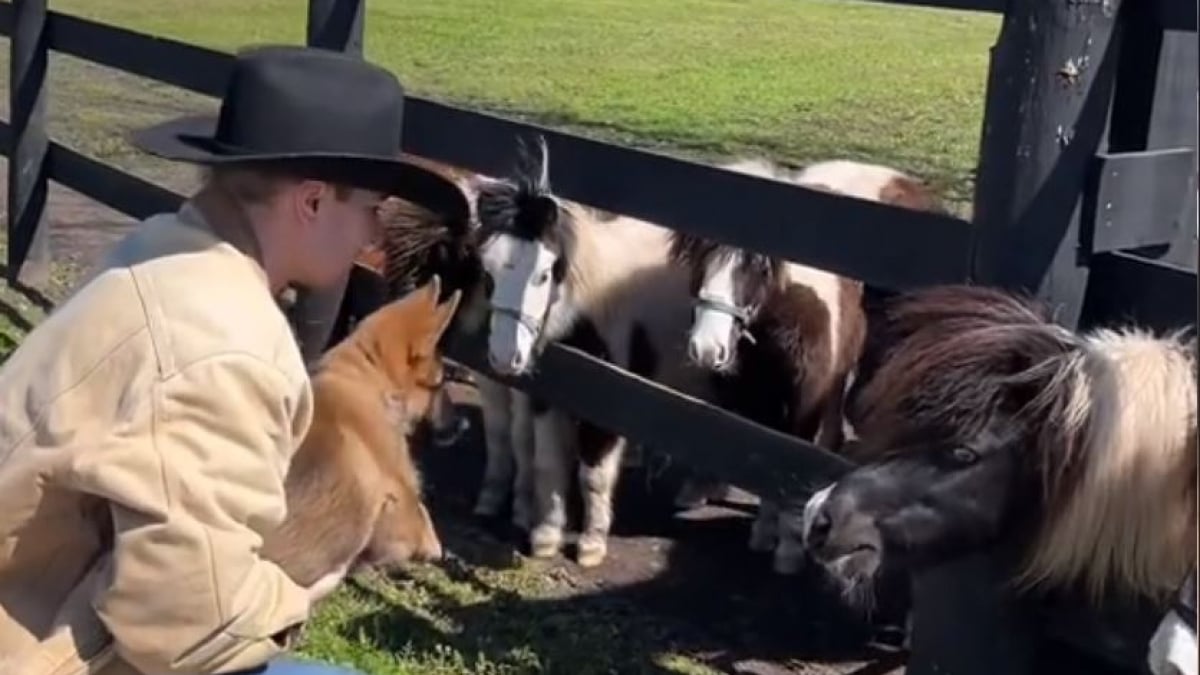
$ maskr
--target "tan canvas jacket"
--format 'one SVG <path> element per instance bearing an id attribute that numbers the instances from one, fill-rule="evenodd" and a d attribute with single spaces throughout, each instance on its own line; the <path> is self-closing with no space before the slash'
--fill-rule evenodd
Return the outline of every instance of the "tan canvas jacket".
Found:
<path id="1" fill-rule="evenodd" d="M 309 599 L 278 567 L 257 557 L 262 532 L 280 522 L 285 514 L 283 483 L 290 457 L 312 421 L 311 393 L 301 357 L 286 321 L 270 293 L 250 236 L 217 236 L 191 206 L 178 213 L 154 216 L 118 245 L 98 272 L 31 333 L 0 371 L 0 675 L 222 673 L 257 666 L 281 652 L 280 636 L 307 618 Z M 241 226 L 216 228 L 223 232 L 250 232 Z"/>

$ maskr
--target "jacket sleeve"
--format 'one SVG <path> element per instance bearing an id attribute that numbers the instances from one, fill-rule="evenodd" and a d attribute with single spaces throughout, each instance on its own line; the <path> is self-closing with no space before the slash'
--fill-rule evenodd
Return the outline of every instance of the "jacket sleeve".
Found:
<path id="1" fill-rule="evenodd" d="M 93 601 L 97 613 L 115 639 L 117 654 L 143 673 L 199 672 L 220 673 L 258 667 L 286 649 L 288 638 L 307 617 L 310 605 L 306 590 L 294 583 L 279 566 L 258 556 L 263 533 L 283 520 L 286 504 L 283 486 L 288 462 L 300 438 L 293 438 L 292 414 L 299 391 L 275 367 L 246 355 L 226 355 L 198 362 L 155 384 L 148 430 L 106 442 L 102 464 L 92 471 L 111 506 L 113 545 L 107 586 Z"/>

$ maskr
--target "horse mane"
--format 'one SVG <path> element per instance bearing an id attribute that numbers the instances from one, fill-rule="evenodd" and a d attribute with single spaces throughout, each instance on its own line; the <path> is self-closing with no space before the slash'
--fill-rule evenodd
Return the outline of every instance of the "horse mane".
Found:
<path id="1" fill-rule="evenodd" d="M 669 256 L 674 263 L 695 266 L 726 260 L 735 255 L 741 254 L 745 263 L 754 271 L 757 278 L 765 278 L 769 287 L 781 272 L 782 262 L 773 260 L 771 256 L 720 242 L 711 238 L 673 229 L 670 238 Z M 716 166 L 721 169 L 753 177 L 781 180 L 790 182 L 794 180 L 796 174 L 779 164 L 763 158 L 741 158 Z M 812 188 L 829 190 L 823 186 L 805 186 Z"/>
<path id="2" fill-rule="evenodd" d="M 1071 333 L 1049 322 L 1044 309 L 1029 300 L 992 288 L 968 286 L 935 286 L 899 295 L 887 304 L 868 333 L 855 381 L 849 394 L 848 413 L 865 441 L 862 451 L 870 460 L 875 453 L 896 447 L 906 436 L 934 434 L 951 437 L 970 437 L 980 432 L 988 425 L 994 408 L 1008 404 L 1010 377 L 1077 347 L 1078 343 Z M 1047 382 L 1053 374 L 1044 374 Z"/>
<path id="3" fill-rule="evenodd" d="M 1060 416 L 1061 432 L 1045 425 L 1037 446 L 1048 466 L 1078 466 L 1068 480 L 1052 469 L 1048 475 L 1060 495 L 1043 525 L 1017 580 L 1026 587 L 1044 584 L 1063 586 L 1081 581 L 1093 601 L 1112 590 L 1165 603 L 1196 561 L 1197 429 L 1196 339 L 1179 330 L 1159 338 L 1135 326 L 1117 330 L 1105 328 L 1086 333 L 1082 349 L 1059 357 L 1051 368 L 1055 379 L 1033 404 Z"/>
<path id="4" fill-rule="evenodd" d="M 647 274 L 647 267 L 666 262 L 666 249 L 670 230 L 649 222 L 591 207 L 555 196 L 549 181 L 549 155 L 544 139 L 538 137 L 536 144 L 520 141 L 514 170 L 507 179 L 479 183 L 476 207 L 480 224 L 477 240 L 482 243 L 494 235 L 504 233 L 526 240 L 539 240 L 556 243 L 560 251 L 561 277 L 571 289 L 570 310 L 561 316 L 568 320 L 581 313 L 600 321 L 609 310 L 627 301 L 627 296 L 634 293 L 628 276 Z"/>
<path id="5" fill-rule="evenodd" d="M 1156 599 L 1169 594 L 1195 560 L 1195 447 L 1196 422 L 1195 341 L 1184 344 L 1178 334 L 1159 339 L 1137 329 L 1099 330 L 1082 336 L 1053 323 L 1040 303 L 1001 290 L 967 286 L 944 286 L 903 294 L 886 306 L 869 335 L 858 375 L 850 393 L 849 412 L 866 443 L 860 451 L 869 462 L 883 452 L 904 452 L 917 437 L 968 440 L 1004 413 L 1019 432 L 1041 484 L 1044 516 L 1014 580 L 1020 587 L 1083 585 L 1094 600 L 1113 588 Z"/>
<path id="6" fill-rule="evenodd" d="M 381 268 L 391 296 L 397 296 L 423 285 L 436 275 L 442 280 L 443 295 L 459 288 L 465 291 L 482 281 L 482 270 L 479 263 L 473 227 L 474 214 L 469 220 L 448 219 L 413 202 L 390 196 L 382 205 L 380 217 L 384 228 L 380 248 L 383 260 Z M 408 154 L 407 159 L 440 173 L 456 182 L 467 195 L 471 196 L 480 177 L 468 171 Z"/>

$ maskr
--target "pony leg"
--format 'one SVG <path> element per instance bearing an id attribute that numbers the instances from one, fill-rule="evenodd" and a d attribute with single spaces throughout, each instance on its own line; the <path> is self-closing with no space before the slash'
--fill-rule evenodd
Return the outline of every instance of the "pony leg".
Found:
<path id="1" fill-rule="evenodd" d="M 622 459 L 627 443 L 626 439 L 592 427 L 587 429 L 589 449 L 581 448 L 581 460 L 579 470 L 579 478 L 584 500 L 584 523 L 578 540 L 577 563 L 582 567 L 593 567 L 603 562 L 607 553 L 607 539 L 611 527 L 613 512 L 612 504 L 614 491 L 621 471 Z"/>
<path id="2" fill-rule="evenodd" d="M 772 500 L 761 499 L 756 519 L 752 525 L 749 546 L 751 550 L 758 552 L 768 552 L 775 549 L 778 538 L 779 517 L 781 510 L 779 503 Z"/>
<path id="3" fill-rule="evenodd" d="M 803 543 L 804 521 L 803 506 L 790 505 L 781 509 L 778 518 L 778 542 L 775 548 L 773 562 L 773 568 L 776 573 L 783 575 L 798 574 L 804 563 L 805 548 Z"/>
<path id="4" fill-rule="evenodd" d="M 527 395 L 517 390 L 512 390 L 511 427 L 511 437 L 513 456 L 515 463 L 515 474 L 512 519 L 513 524 L 521 530 L 528 532 L 532 526 L 534 499 L 534 474 L 533 470 L 535 451 L 534 423 L 532 402 Z"/>
<path id="5" fill-rule="evenodd" d="M 513 450 L 511 440 L 510 388 L 485 376 L 478 376 L 478 387 L 480 394 L 485 438 L 486 462 L 482 484 L 474 509 L 474 514 L 485 517 L 492 517 L 498 514 L 511 489 L 514 466 Z"/>
<path id="6" fill-rule="evenodd" d="M 534 441 L 534 459 L 533 466 L 536 502 L 535 526 L 530 535 L 531 555 L 537 559 L 555 556 L 561 547 L 566 519 L 566 495 L 570 485 L 570 466 L 575 457 L 575 430 L 570 419 L 563 412 L 553 409 L 535 412 L 533 421 Z"/>

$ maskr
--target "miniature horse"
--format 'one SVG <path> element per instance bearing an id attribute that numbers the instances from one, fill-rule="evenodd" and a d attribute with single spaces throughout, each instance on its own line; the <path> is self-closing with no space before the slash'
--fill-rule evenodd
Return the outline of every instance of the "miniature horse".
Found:
<path id="1" fill-rule="evenodd" d="M 436 344 L 452 318 L 460 296 L 456 291 L 446 303 L 438 303 L 439 283 L 436 277 L 429 284 L 371 313 L 342 341 L 322 357 L 312 378 L 314 406 L 312 424 L 290 465 L 285 481 L 287 518 L 263 540 L 262 555 L 280 565 L 297 584 L 329 593 L 353 568 L 366 564 L 390 569 L 410 560 L 436 560 L 442 558 L 441 544 L 421 497 L 420 479 L 405 436 L 426 416 L 441 387 L 442 367 Z"/>
<path id="2" fill-rule="evenodd" d="M 719 404 L 758 423 L 837 452 L 843 439 L 842 418 L 843 392 L 860 354 L 866 329 L 862 282 L 814 268 L 678 232 L 674 233 L 671 257 L 688 268 L 697 308 L 688 343 L 688 356 L 697 364 L 715 373 Z M 750 160 L 721 166 L 727 169 L 762 178 L 781 179 L 809 188 L 914 209 L 933 211 L 942 209 L 930 190 L 920 181 L 889 167 L 842 160 L 819 162 L 795 174 L 761 160 Z M 774 567 L 778 573 L 794 573 L 804 558 L 798 532 L 788 525 L 800 518 L 781 518 L 781 506 L 764 499 L 752 529 L 750 548 L 762 551 L 775 550 Z M 696 489 L 688 484 L 677 503 L 686 505 L 685 493 Z"/>
<path id="3" fill-rule="evenodd" d="M 600 213 L 557 198 L 549 191 L 547 151 L 543 143 L 538 157 L 522 148 L 519 171 L 512 179 L 480 183 L 477 205 L 483 265 L 493 281 L 487 355 L 495 371 L 516 376 L 530 371 L 541 349 L 551 340 L 573 346 L 634 373 L 703 399 L 707 377 L 686 365 L 682 335 L 690 319 L 687 274 L 669 263 L 670 230 L 641 220 Z M 532 415 L 534 515 L 530 541 L 534 557 L 554 556 L 560 548 L 566 516 L 565 500 L 571 462 L 578 458 L 580 484 L 585 494 L 583 527 L 578 541 L 577 562 L 582 566 L 598 565 L 605 558 L 612 515 L 612 499 L 626 440 L 580 420 L 578 427 L 563 413 L 533 400 Z M 521 477 L 522 445 L 513 448 Z"/>
<path id="4" fill-rule="evenodd" d="M 1177 333 L 1159 338 L 1134 328 L 1076 333 L 1054 324 L 1039 305 L 995 289 L 950 285 L 916 291 L 890 300 L 868 339 L 856 381 L 849 391 L 847 417 L 855 426 L 866 463 L 811 497 L 805 508 L 804 539 L 814 558 L 849 592 L 868 589 L 882 567 L 909 571 L 969 552 L 990 548 L 1014 552 L 1020 558 L 1013 577 L 1019 589 L 1084 590 L 1093 601 L 1109 593 L 1165 604 L 1196 563 L 1196 342 Z"/>

